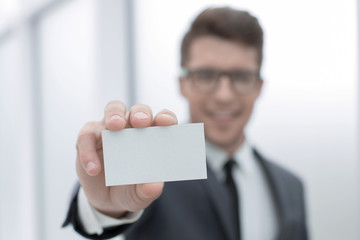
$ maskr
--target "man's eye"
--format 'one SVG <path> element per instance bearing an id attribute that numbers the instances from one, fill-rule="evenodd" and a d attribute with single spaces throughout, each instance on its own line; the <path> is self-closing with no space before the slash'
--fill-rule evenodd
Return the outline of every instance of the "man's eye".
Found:
<path id="1" fill-rule="evenodd" d="M 199 71 L 198 73 L 197 71 L 197 75 L 196 73 L 198 79 L 205 80 L 211 80 L 215 78 L 216 77 L 216 73 L 211 71 Z"/>
<path id="2" fill-rule="evenodd" d="M 244 72 L 240 72 L 236 73 L 233 73 L 233 79 L 237 82 L 244 82 L 244 83 L 252 81 L 253 76 L 251 74 Z"/>

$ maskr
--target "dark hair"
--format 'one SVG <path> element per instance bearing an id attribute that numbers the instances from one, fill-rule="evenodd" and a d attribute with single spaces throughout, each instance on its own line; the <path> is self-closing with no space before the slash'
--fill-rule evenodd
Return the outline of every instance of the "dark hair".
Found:
<path id="1" fill-rule="evenodd" d="M 247 46 L 256 48 L 258 55 L 259 70 L 261 66 L 263 55 L 263 31 L 257 19 L 246 11 L 237 10 L 227 7 L 223 8 L 209 8 L 200 13 L 193 22 L 190 28 L 183 38 L 181 46 L 181 66 L 184 67 L 189 58 L 189 50 L 192 43 L 196 38 L 203 36 L 216 36 L 228 40 L 238 42 Z"/>

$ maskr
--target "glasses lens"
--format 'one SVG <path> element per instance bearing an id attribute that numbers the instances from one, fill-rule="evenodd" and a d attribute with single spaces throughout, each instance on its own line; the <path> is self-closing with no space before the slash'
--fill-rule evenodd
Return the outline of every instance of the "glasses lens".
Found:
<path id="1" fill-rule="evenodd" d="M 251 72 L 247 71 L 237 71 L 230 74 L 233 81 L 234 88 L 238 91 L 242 93 L 248 92 L 252 90 L 255 86 L 258 78 L 256 73 Z"/>
<path id="2" fill-rule="evenodd" d="M 216 86 L 216 82 L 218 77 L 218 72 L 213 70 L 208 69 L 204 69 L 202 70 L 197 70 L 193 72 L 192 73 L 191 77 L 196 88 L 201 91 L 205 92 L 210 91 Z"/>

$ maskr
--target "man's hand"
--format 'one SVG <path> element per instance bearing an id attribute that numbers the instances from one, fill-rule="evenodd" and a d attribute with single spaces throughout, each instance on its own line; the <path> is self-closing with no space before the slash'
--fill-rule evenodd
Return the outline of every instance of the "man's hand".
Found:
<path id="1" fill-rule="evenodd" d="M 148 106 L 140 104 L 135 105 L 126 113 L 126 106 L 121 101 L 112 101 L 106 105 L 103 121 L 97 122 L 88 122 L 81 130 L 79 134 L 76 146 L 77 150 L 77 159 L 76 164 L 77 172 L 80 182 L 91 205 L 99 211 L 109 216 L 116 218 L 120 218 L 127 212 L 134 212 L 145 208 L 161 195 L 164 183 L 152 183 L 129 185 L 105 187 L 105 181 L 101 131 L 105 129 L 110 130 L 120 130 L 126 128 L 142 128 L 152 126 L 168 126 L 177 124 L 177 119 L 174 113 L 168 110 L 161 110 L 154 118 L 151 110 Z"/>

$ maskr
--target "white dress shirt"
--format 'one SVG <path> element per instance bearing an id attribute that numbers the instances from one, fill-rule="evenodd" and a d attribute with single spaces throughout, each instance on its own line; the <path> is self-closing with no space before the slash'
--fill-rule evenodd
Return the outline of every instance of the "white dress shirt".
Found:
<path id="1" fill-rule="evenodd" d="M 260 164 L 255 157 L 249 144 L 245 141 L 243 145 L 238 149 L 232 157 L 237 163 L 238 167 L 233 169 L 233 177 L 238 189 L 240 206 L 239 204 L 242 240 L 270 240 L 275 239 L 278 232 L 278 224 L 277 215 L 274 202 L 272 198 L 270 189 L 267 180 Z M 211 168 L 214 172 L 216 176 L 220 181 L 225 182 L 225 173 L 223 168 L 230 156 L 228 156 L 226 152 L 209 142 L 206 142 L 207 160 Z"/>
<path id="2" fill-rule="evenodd" d="M 240 208 L 240 219 L 242 234 L 242 240 L 268 240 L 275 239 L 278 229 L 278 222 L 274 203 L 269 186 L 263 171 L 259 163 L 255 158 L 249 144 L 246 141 L 235 153 L 233 158 L 239 166 L 233 170 L 233 174 L 239 194 Z M 132 213 L 121 219 L 115 219 L 102 214 L 93 208 L 89 203 L 82 189 L 80 189 L 78 201 L 79 217 L 87 233 L 92 234 L 96 233 L 101 235 L 103 228 L 113 226 L 134 222 L 138 220 L 143 212 Z M 225 181 L 225 174 L 223 167 L 229 157 L 226 152 L 209 142 L 206 142 L 206 150 L 207 160 L 216 177 L 221 181 Z"/>
<path id="3" fill-rule="evenodd" d="M 138 220 L 141 216 L 143 211 L 133 213 L 129 213 L 124 217 L 120 219 L 113 218 L 108 216 L 101 213 L 91 206 L 86 197 L 85 193 L 82 188 L 80 188 L 78 198 L 78 203 L 77 201 L 79 214 L 80 219 L 85 231 L 89 234 L 99 234 L 99 235 L 103 233 L 103 228 L 121 225 L 134 222 Z"/>

